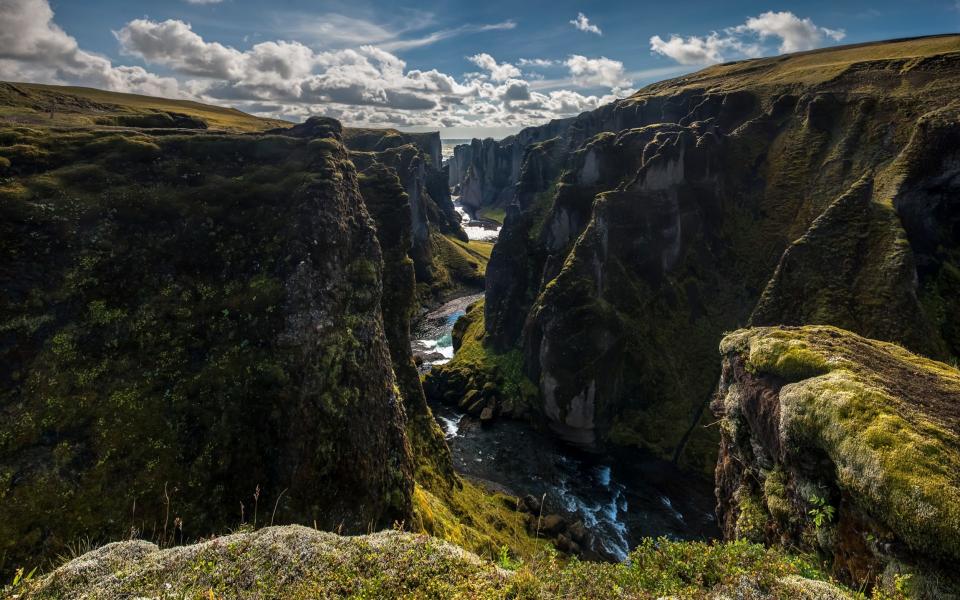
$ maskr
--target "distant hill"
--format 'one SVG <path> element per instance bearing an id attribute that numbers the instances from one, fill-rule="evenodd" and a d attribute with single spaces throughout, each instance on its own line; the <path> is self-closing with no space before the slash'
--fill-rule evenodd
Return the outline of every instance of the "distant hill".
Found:
<path id="1" fill-rule="evenodd" d="M 91 88 L 25 83 L 0 82 L 0 120 L 10 122 L 35 125 L 45 124 L 67 126 L 116 126 L 157 128 L 164 127 L 197 128 L 241 132 L 261 131 L 291 124 L 281 120 L 260 118 L 235 109 L 209 105 L 187 100 L 178 100 L 107 91 Z"/>

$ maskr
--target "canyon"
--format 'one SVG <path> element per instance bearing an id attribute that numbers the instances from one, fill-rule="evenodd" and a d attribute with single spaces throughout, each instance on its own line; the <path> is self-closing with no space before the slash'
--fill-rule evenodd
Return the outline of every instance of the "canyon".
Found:
<path id="1" fill-rule="evenodd" d="M 0 574 L 36 564 L 41 574 L 10 589 L 27 598 L 151 595 L 278 597 L 430 595 L 508 597 L 623 596 L 852 598 L 868 588 L 880 597 L 940 598 L 960 593 L 952 564 L 960 558 L 960 370 L 960 36 L 949 35 L 839 47 L 719 65 L 650 86 L 594 111 L 524 130 L 503 140 L 471 140 L 444 156 L 440 135 L 351 127 L 321 116 L 295 125 L 205 105 L 22 83 L 0 83 L 0 282 L 0 407 L 6 424 L 0 442 Z M 56 560 L 86 535 L 91 552 Z"/>

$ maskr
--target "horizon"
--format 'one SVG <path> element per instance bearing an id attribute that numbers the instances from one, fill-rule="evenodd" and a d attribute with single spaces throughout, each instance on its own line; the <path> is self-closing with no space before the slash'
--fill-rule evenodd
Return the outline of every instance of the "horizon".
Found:
<path id="1" fill-rule="evenodd" d="M 249 0 L 180 0 L 157 7 L 150 2 L 106 0 L 75 4 L 46 0 L 0 0 L 6 18 L 0 26 L 0 79 L 86 87 L 187 100 L 235 108 L 256 116 L 299 122 L 314 114 L 336 118 L 347 126 L 395 128 L 407 132 L 438 131 L 442 139 L 503 138 L 529 127 L 587 112 L 653 83 L 726 62 L 893 39 L 950 34 L 942 31 L 946 22 L 960 30 L 960 2 L 923 1 L 905 8 L 896 2 L 847 2 L 841 8 L 827 2 L 739 3 L 735 10 L 696 1 L 683 15 L 649 11 L 650 3 L 587 6 L 562 0 L 541 11 L 542 1 L 518 6 L 497 0 L 479 7 L 467 2 L 430 3 L 387 8 L 379 0 L 328 3 L 320 9 L 305 0 L 291 0 L 280 7 L 263 7 Z"/>

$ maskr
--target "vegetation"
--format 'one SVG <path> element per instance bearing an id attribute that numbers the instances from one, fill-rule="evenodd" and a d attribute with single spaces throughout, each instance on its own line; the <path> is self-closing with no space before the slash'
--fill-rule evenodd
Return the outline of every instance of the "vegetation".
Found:
<path id="1" fill-rule="evenodd" d="M 525 599 L 574 598 L 722 598 L 727 597 L 833 599 L 855 598 L 855 594 L 825 580 L 825 576 L 809 561 L 743 542 L 713 544 L 649 539 L 631 553 L 628 562 L 617 564 L 564 561 L 547 551 L 520 562 L 500 556 L 509 570 L 429 536 L 392 532 L 349 538 L 290 525 L 234 534 L 191 546 L 160 550 L 148 543 L 133 541 L 109 545 L 44 577 L 20 584 L 14 591 L 23 599 L 71 597 L 88 599 L 126 596 L 209 599 L 216 598 L 304 599 L 309 598 L 506 598 Z"/>
<path id="2" fill-rule="evenodd" d="M 0 180 L 0 249 L 4 286 L 0 302 L 0 330 L 6 341 L 0 349 L 0 401 L 6 426 L 0 434 L 0 572 L 56 554 L 82 535 L 100 541 L 125 537 L 133 530 L 150 539 L 195 539 L 233 524 L 259 485 L 264 503 L 275 505 L 277 518 L 360 531 L 401 520 L 411 511 L 412 469 L 384 338 L 380 301 L 383 263 L 345 150 L 334 137 L 311 141 L 288 136 L 44 128 L 19 126 L 0 129 L 0 153 L 9 158 L 11 175 Z"/>
<path id="3" fill-rule="evenodd" d="M 751 372 L 774 374 L 793 384 L 780 393 L 781 427 L 795 449 L 810 446 L 822 449 L 836 467 L 836 485 L 917 552 L 955 561 L 960 558 L 960 435 L 957 429 L 960 392 L 960 370 L 913 354 L 896 345 L 867 339 L 830 327 L 750 329 L 727 336 L 721 351 L 742 353 Z M 824 499 L 815 496 L 811 510 L 822 523 L 831 521 Z"/>
<path id="4" fill-rule="evenodd" d="M 498 406 L 503 413 L 519 415 L 528 410 L 537 396 L 537 388 L 523 372 L 520 350 L 515 349 L 505 353 L 496 352 L 485 342 L 484 301 L 478 301 L 469 307 L 465 315 L 456 322 L 453 334 L 456 352 L 451 362 L 432 368 L 423 385 L 433 397 L 454 403 L 461 403 L 461 407 L 478 413 L 481 406 Z"/>
<path id="5" fill-rule="evenodd" d="M 495 222 L 502 225 L 505 218 L 506 212 L 504 208 L 490 207 L 482 207 L 477 213 L 478 218 Z"/>
<path id="6" fill-rule="evenodd" d="M 749 328 L 726 336 L 720 348 L 725 357 L 724 377 L 714 406 L 724 435 L 717 475 L 721 517 L 727 534 L 754 540 L 794 545 L 822 553 L 837 576 L 868 586 L 879 572 L 889 585 L 899 575 L 911 598 L 946 598 L 960 590 L 960 583 L 947 566 L 960 558 L 960 408 L 960 370 L 914 354 L 898 345 L 869 339 L 829 326 Z M 739 525 L 746 520 L 753 524 L 752 536 Z"/>
<path id="7" fill-rule="evenodd" d="M 106 91 L 97 89 L 25 83 L 0 83 L 0 121 L 41 126 L 87 126 L 208 128 L 234 132 L 251 132 L 291 126 L 288 122 L 257 117 L 232 109 L 193 102 Z"/>

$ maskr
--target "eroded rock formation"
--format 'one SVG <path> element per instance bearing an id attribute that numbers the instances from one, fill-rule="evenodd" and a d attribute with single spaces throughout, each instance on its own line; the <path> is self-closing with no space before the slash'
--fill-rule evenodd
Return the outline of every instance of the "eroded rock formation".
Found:
<path id="1" fill-rule="evenodd" d="M 956 35 L 825 50 L 720 66 L 652 86 L 598 110 L 517 137 L 529 139 L 519 171 L 503 168 L 483 180 L 515 182 L 506 221 L 490 261 L 485 309 L 486 351 L 497 355 L 520 350 L 525 375 L 539 388 L 540 398 L 532 408 L 563 438 L 585 446 L 638 445 L 706 472 L 714 462 L 717 438 L 706 409 L 719 373 L 713 354 L 723 332 L 748 324 L 829 323 L 941 358 L 959 355 L 956 301 L 958 255 L 956 170 L 960 115 L 953 99 L 960 88 L 960 56 Z M 488 190 L 505 188 L 485 186 L 478 202 L 490 202 Z"/>
<path id="2" fill-rule="evenodd" d="M 828 557 L 836 575 L 847 581 L 868 583 L 912 572 L 911 597 L 938 598 L 957 593 L 960 585 L 953 568 L 960 552 L 960 370 L 915 355 L 898 346 L 871 340 L 831 327 L 808 326 L 797 328 L 761 328 L 739 331 L 725 338 L 721 346 L 723 368 L 719 389 L 712 406 L 723 436 L 716 474 L 719 516 L 726 536 L 817 551 Z"/>

